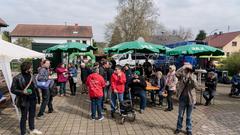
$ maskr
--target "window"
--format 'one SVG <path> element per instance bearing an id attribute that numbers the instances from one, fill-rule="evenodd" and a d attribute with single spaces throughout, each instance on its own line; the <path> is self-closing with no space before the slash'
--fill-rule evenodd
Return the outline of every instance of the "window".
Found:
<path id="1" fill-rule="evenodd" d="M 73 41 L 71 40 L 67 40 L 68 43 Z"/>
<path id="2" fill-rule="evenodd" d="M 237 42 L 235 41 L 233 41 L 232 44 L 232 46 L 237 46 Z"/>
<path id="3" fill-rule="evenodd" d="M 227 51 L 226 56 L 230 56 L 230 52 L 228 52 Z"/>
<path id="4" fill-rule="evenodd" d="M 83 44 L 87 44 L 87 41 L 85 40 L 82 41 Z"/>
<path id="5" fill-rule="evenodd" d="M 129 55 L 128 54 L 124 54 L 120 59 L 121 60 L 128 59 Z"/>
<path id="6" fill-rule="evenodd" d="M 80 43 L 80 40 L 77 40 L 75 41 Z"/>
<path id="7" fill-rule="evenodd" d="M 143 60 L 147 59 L 147 57 L 143 55 L 140 55 L 136 54 L 136 58 L 134 54 L 132 54 L 132 59 L 135 60 L 135 58 L 138 59 L 145 59 Z"/>

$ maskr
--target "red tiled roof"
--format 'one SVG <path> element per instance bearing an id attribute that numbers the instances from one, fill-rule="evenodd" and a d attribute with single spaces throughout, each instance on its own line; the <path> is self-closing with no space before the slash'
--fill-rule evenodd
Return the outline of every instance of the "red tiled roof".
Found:
<path id="1" fill-rule="evenodd" d="M 0 27 L 7 27 L 8 26 L 5 21 L 0 18 Z"/>
<path id="2" fill-rule="evenodd" d="M 213 35 L 208 36 L 208 37 L 203 41 L 208 42 L 209 45 L 214 47 L 221 48 L 228 44 L 230 42 L 235 38 L 240 35 L 240 31 L 236 31 L 238 32 L 232 32 L 219 34 Z"/>
<path id="3" fill-rule="evenodd" d="M 18 24 L 15 28 L 11 33 L 10 35 L 13 37 L 69 37 L 67 38 L 72 37 L 80 38 L 78 37 L 85 38 L 89 38 L 93 37 L 92 28 L 91 26 L 79 26 L 75 24 L 76 25 L 46 25 L 28 24 Z"/>

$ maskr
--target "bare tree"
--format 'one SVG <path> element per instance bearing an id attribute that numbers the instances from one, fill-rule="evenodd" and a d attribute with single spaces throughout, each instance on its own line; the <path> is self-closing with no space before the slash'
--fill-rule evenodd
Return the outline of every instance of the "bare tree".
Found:
<path id="1" fill-rule="evenodd" d="M 140 37 L 147 37 L 152 36 L 155 30 L 155 26 L 159 23 L 157 23 L 157 19 L 159 15 L 158 13 L 158 9 L 154 7 L 154 5 L 153 0 L 119 0 L 119 4 L 117 8 L 118 12 L 118 14 L 115 18 L 114 22 L 109 24 L 107 24 L 107 28 L 105 33 L 105 37 L 108 42 L 111 41 L 108 39 L 112 39 L 114 29 L 117 27 L 119 30 L 121 34 L 122 41 L 131 41 L 136 40 Z M 112 33 L 112 35 L 110 34 L 108 33 Z"/>
<path id="2" fill-rule="evenodd" d="M 189 40 L 193 38 L 193 35 L 191 29 L 187 29 L 181 26 L 180 25 L 179 29 L 175 30 L 172 31 L 172 35 L 178 36 L 178 37 L 184 41 Z"/>

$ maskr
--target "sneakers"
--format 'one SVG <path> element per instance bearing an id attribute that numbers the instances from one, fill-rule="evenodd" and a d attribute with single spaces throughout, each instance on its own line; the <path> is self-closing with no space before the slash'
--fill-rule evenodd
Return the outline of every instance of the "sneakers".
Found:
<path id="1" fill-rule="evenodd" d="M 142 109 L 140 109 L 140 113 L 143 114 L 144 112 L 144 110 Z"/>
<path id="2" fill-rule="evenodd" d="M 50 110 L 50 111 L 47 112 L 49 113 L 58 113 L 54 110 Z"/>
<path id="3" fill-rule="evenodd" d="M 42 132 L 36 129 L 30 131 L 30 135 L 42 135 Z"/>
<path id="4" fill-rule="evenodd" d="M 44 118 L 44 116 L 42 115 L 40 116 L 39 116 L 35 119 L 39 120 L 43 120 Z"/>
<path id="5" fill-rule="evenodd" d="M 180 132 L 179 128 L 178 130 L 177 128 L 174 133 L 175 134 L 179 134 Z"/>
<path id="6" fill-rule="evenodd" d="M 102 117 L 97 120 L 101 121 L 105 118 L 104 117 L 103 115 Z"/>
<path id="7" fill-rule="evenodd" d="M 187 131 L 187 135 L 192 135 L 192 132 L 191 131 Z"/>

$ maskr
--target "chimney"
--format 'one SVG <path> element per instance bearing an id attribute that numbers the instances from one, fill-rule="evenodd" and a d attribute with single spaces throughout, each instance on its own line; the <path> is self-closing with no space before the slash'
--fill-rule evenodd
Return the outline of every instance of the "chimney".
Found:
<path id="1" fill-rule="evenodd" d="M 76 28 L 78 25 L 78 23 L 75 23 Z"/>
<path id="2" fill-rule="evenodd" d="M 219 35 L 222 35 L 224 33 L 221 31 L 220 30 Z"/>

